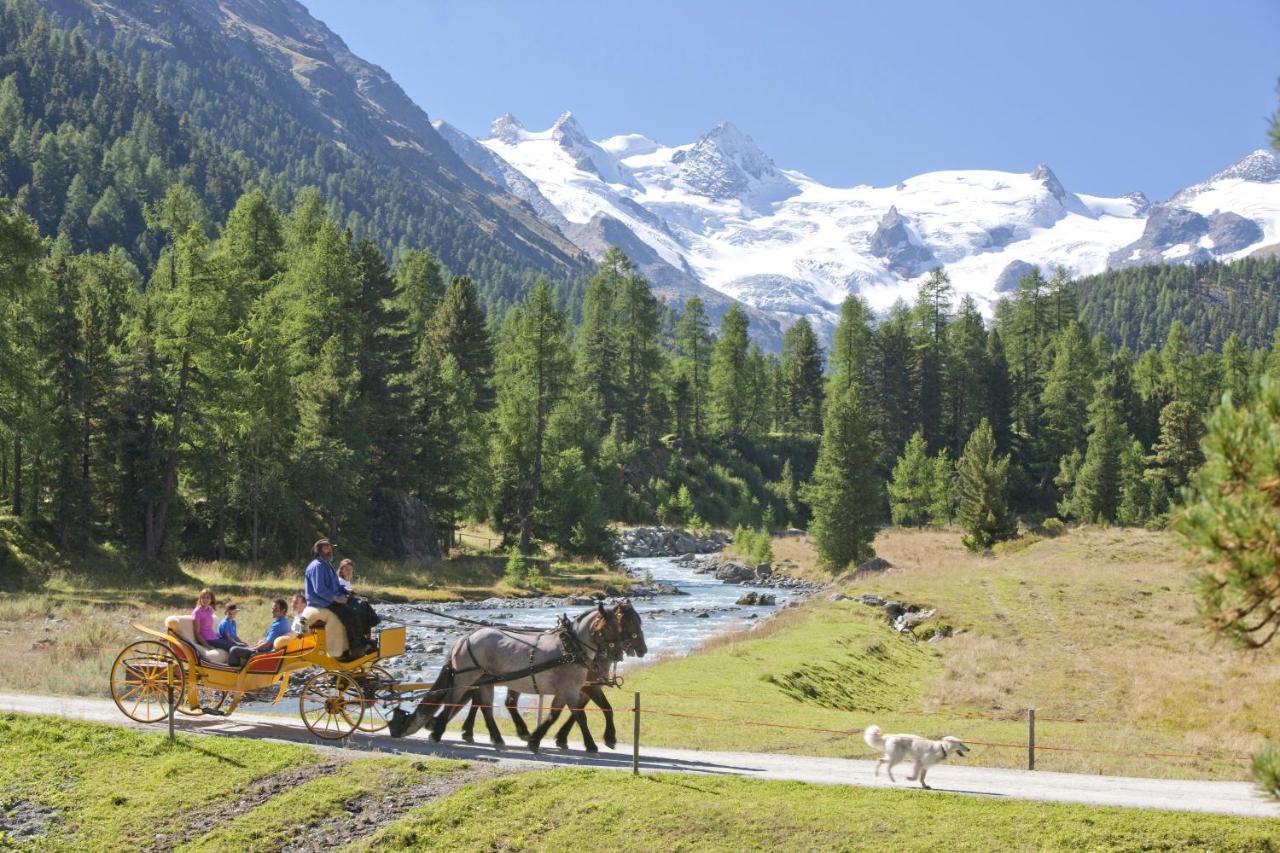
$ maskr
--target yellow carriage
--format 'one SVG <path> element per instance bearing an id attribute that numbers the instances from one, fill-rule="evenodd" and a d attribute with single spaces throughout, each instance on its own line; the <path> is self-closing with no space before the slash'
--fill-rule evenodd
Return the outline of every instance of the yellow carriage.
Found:
<path id="1" fill-rule="evenodd" d="M 376 650 L 346 663 L 328 655 L 324 627 L 318 627 L 304 635 L 279 639 L 275 648 L 252 656 L 242 667 L 229 666 L 224 656 L 196 644 L 190 616 L 169 617 L 164 633 L 135 623 L 134 627 L 148 637 L 126 646 L 116 658 L 110 673 L 111 698 L 128 718 L 144 723 L 162 722 L 170 716 L 170 701 L 177 712 L 188 716 L 231 715 L 248 693 L 276 703 L 285 697 L 293 674 L 308 669 L 299 697 L 300 716 L 309 731 L 316 737 L 333 740 L 345 738 L 357 730 L 373 734 L 387 727 L 389 700 L 405 688 L 420 689 L 431 685 L 398 685 L 377 662 L 402 654 L 405 649 L 405 625 L 386 625 L 376 632 Z"/>

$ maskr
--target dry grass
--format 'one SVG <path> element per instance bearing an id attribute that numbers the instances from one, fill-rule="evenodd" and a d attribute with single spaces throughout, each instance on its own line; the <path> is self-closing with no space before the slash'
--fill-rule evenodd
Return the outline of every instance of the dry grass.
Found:
<path id="1" fill-rule="evenodd" d="M 821 698 L 791 705 L 758 680 L 779 659 L 804 655 L 816 672 L 839 660 L 840 644 L 825 640 L 834 606 L 824 602 L 784 612 L 756 631 L 717 638 L 693 656 L 634 671 L 628 685 L 688 698 L 679 702 L 664 696 L 646 704 L 715 717 L 786 722 L 833 729 L 850 729 L 874 722 L 889 728 L 999 743 L 1025 744 L 1025 708 L 1038 708 L 1038 741 L 1043 745 L 1133 753 L 1167 752 L 1246 756 L 1280 732 L 1273 701 L 1280 673 L 1280 650 L 1243 654 L 1217 643 L 1197 621 L 1183 554 L 1169 534 L 1137 530 L 1085 528 L 986 558 L 964 550 L 955 531 L 885 531 L 876 541 L 876 551 L 895 566 L 887 573 L 837 579 L 848 594 L 867 592 L 939 609 L 939 620 L 954 627 L 957 635 L 928 647 L 937 664 L 921 668 L 913 696 L 865 713 L 845 713 Z M 855 756 L 865 752 L 859 739 L 658 717 L 652 738 L 665 744 Z M 1247 762 L 1042 751 L 1036 764 L 1044 769 L 1183 777 L 1246 778 Z M 1017 748 L 983 747 L 974 762 L 998 766 L 1021 766 L 1026 752 Z M 797 565 L 817 565 L 803 538 L 788 538 L 789 556 Z M 873 617 L 873 609 L 844 602 L 845 619 Z M 869 694 L 877 691 L 882 675 L 853 677 Z M 895 636 L 877 619 L 878 631 Z"/>
<path id="2" fill-rule="evenodd" d="M 771 545 L 774 555 L 774 564 L 775 569 L 789 576 L 805 580 L 821 583 L 829 582 L 833 577 L 828 571 L 819 565 L 816 553 L 807 534 L 775 536 L 772 538 Z"/>
<path id="3" fill-rule="evenodd" d="M 272 599 L 302 591 L 302 565 L 268 568 L 228 562 L 200 562 L 185 564 L 181 581 L 115 586 L 64 575 L 55 576 L 38 592 L 16 592 L 0 597 L 0 689 L 71 695 L 106 695 L 109 668 L 120 648 L 139 635 L 129 623 L 138 622 L 159 628 L 168 614 L 190 612 L 200 588 L 211 587 L 221 603 L 233 601 L 239 605 L 238 629 L 242 639 L 251 642 L 261 638 L 269 624 Z M 383 601 L 437 601 L 530 595 L 529 591 L 512 587 L 503 580 L 505 557 L 466 554 L 422 565 L 360 559 L 357 565 L 356 587 L 364 596 Z M 597 563 L 555 562 L 544 575 L 550 595 L 572 595 L 608 586 L 626 587 L 626 577 Z"/>

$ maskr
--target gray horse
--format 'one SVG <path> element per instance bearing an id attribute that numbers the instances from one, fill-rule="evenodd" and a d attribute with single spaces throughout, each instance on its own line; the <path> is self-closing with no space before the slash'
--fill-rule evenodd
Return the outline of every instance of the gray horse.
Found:
<path id="1" fill-rule="evenodd" d="M 618 603 L 614 603 L 609 617 L 617 622 L 622 634 L 619 652 L 610 655 L 608 660 L 598 659 L 592 669 L 590 680 L 584 687 L 582 696 L 573 707 L 585 706 L 589 699 L 602 709 L 605 725 L 603 737 L 606 746 L 613 750 L 617 741 L 613 710 L 601 685 L 611 681 L 611 667 L 625 655 L 643 658 L 647 653 L 640 616 L 628 599 Z M 469 697 L 472 704 L 463 726 L 462 739 L 469 743 L 475 742 L 473 732 L 476 717 L 486 704 L 492 705 L 492 697 L 486 698 L 478 688 Z M 530 732 L 518 708 L 520 693 L 508 686 L 505 703 L 518 735 L 527 742 Z M 568 736 L 577 719 L 570 717 L 556 735 L 555 742 L 560 749 L 567 748 Z M 586 752 L 598 751 L 589 728 L 583 725 L 581 729 Z M 496 732 L 490 727 L 491 742 Z"/>
<path id="2" fill-rule="evenodd" d="M 482 628 L 455 643 L 431 691 L 412 714 L 397 710 L 391 719 L 390 732 L 395 737 L 410 735 L 432 718 L 433 709 L 440 708 L 433 721 L 431 737 L 438 743 L 451 719 L 475 690 L 481 700 L 485 721 L 495 746 L 503 744 L 492 713 L 493 684 L 501 683 L 518 692 L 552 696 L 551 714 L 529 735 L 529 749 L 537 753 L 541 740 L 567 705 L 574 719 L 585 729 L 585 716 L 581 701 L 582 691 L 596 663 L 619 653 L 622 631 L 618 620 L 609 618 L 601 605 L 570 620 L 564 620 L 556 629 L 538 634 L 525 634 L 494 628 Z"/>

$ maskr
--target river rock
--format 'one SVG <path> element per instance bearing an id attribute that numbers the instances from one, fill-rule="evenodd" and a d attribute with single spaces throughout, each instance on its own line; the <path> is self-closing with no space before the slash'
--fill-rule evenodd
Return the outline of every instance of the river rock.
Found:
<path id="1" fill-rule="evenodd" d="M 751 567 L 738 563 L 726 562 L 719 565 L 715 572 L 715 578 L 724 582 L 737 583 L 754 579 L 756 573 Z"/>
<path id="2" fill-rule="evenodd" d="M 873 557 L 858 565 L 855 571 L 855 575 L 859 575 L 882 572 L 892 568 L 892 564 L 888 561 L 880 557 Z"/>
<path id="3" fill-rule="evenodd" d="M 758 594 L 753 591 L 742 594 L 736 602 L 737 605 L 748 606 L 753 606 L 757 604 Z"/>

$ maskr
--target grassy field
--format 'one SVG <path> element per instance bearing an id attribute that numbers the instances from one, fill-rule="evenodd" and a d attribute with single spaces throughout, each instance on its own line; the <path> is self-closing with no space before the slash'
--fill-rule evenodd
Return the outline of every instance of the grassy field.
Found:
<path id="1" fill-rule="evenodd" d="M 508 777 L 463 789 L 378 832 L 364 847 L 375 850 L 565 850 L 585 844 L 596 850 L 673 851 L 814 850 L 1200 850 L 1273 851 L 1280 845 L 1280 822 L 1159 812 L 992 800 L 919 791 L 895 791 L 672 774 L 637 777 L 589 771 L 559 770 Z"/>
<path id="2" fill-rule="evenodd" d="M 467 771 L 461 762 L 358 757 L 336 759 L 308 747 L 234 738 L 180 736 L 172 745 L 163 735 L 143 734 L 125 728 L 35 717 L 0 714 L 0 823 L 13 829 L 34 812 L 42 816 L 27 842 L 43 850 L 128 849 L 155 845 L 164 849 L 272 849 L 317 819 L 362 796 L 387 794 L 440 776 Z M 0 848 L 5 846 L 7 833 L 0 831 Z"/>
<path id="3" fill-rule="evenodd" d="M 274 850 L 309 839 L 328 849 L 431 849 L 551 850 L 589 843 L 592 850 L 812 850 L 816 849 L 1021 850 L 1053 849 L 1275 850 L 1280 843 L 1280 821 L 993 800 L 909 789 L 885 790 L 668 774 L 635 778 L 609 771 L 561 770 L 497 776 L 492 770 L 451 761 L 393 758 L 227 737 L 180 736 L 176 742 L 121 727 L 0 714 L 0 845 L 55 851 L 79 849 Z"/>
<path id="4" fill-rule="evenodd" d="M 1083 529 L 986 558 L 964 551 L 955 532 L 888 531 L 876 541 L 877 552 L 896 567 L 889 572 L 840 582 L 848 595 L 870 592 L 939 610 L 938 620 L 954 627 L 956 635 L 940 642 L 915 644 L 887 627 L 874 610 L 858 603 L 820 601 L 782 614 L 755 632 L 717 639 L 699 654 L 634 670 L 625 689 L 640 689 L 647 710 L 642 740 L 659 745 L 774 751 L 853 757 L 869 754 L 855 730 L 874 722 L 885 728 L 1008 744 L 1026 743 L 1025 708 L 1037 707 L 1039 745 L 1140 753 L 1168 752 L 1246 756 L 1280 731 L 1274 708 L 1280 652 L 1246 654 L 1215 644 L 1196 619 L 1182 556 L 1168 534 L 1131 530 Z M 1043 769 L 1202 778 L 1247 778 L 1247 762 L 1039 751 L 1036 765 Z M 988 766 L 1024 766 L 1025 748 L 980 745 L 970 760 Z M 795 562 L 813 561 L 802 539 L 783 539 Z M 832 730 L 820 732 L 752 725 L 764 722 Z"/>
<path id="5" fill-rule="evenodd" d="M 238 624 L 243 640 L 260 639 L 270 621 L 270 600 L 301 592 L 304 563 L 264 567 L 228 562 L 190 562 L 167 580 L 135 573 L 127 556 L 100 548 L 71 563 L 14 519 L 0 519 L 0 573 L 22 565 L 25 578 L 39 578 L 39 585 L 0 595 L 0 688 L 53 694 L 105 695 L 106 675 L 118 650 L 137 634 L 129 625 L 139 621 L 159 628 L 168 614 L 189 613 L 201 588 L 212 587 L 221 602 L 234 601 L 241 606 Z M 529 595 L 530 591 L 513 587 L 504 580 L 505 556 L 459 552 L 448 559 L 422 564 L 357 559 L 356 589 L 373 599 L 438 601 Z M 625 588 L 627 576 L 596 563 L 556 561 L 543 573 L 549 594 L 575 595 L 606 587 Z"/>

